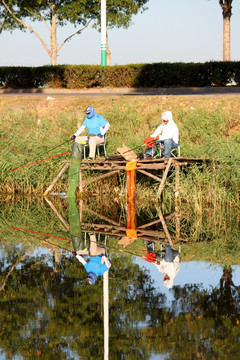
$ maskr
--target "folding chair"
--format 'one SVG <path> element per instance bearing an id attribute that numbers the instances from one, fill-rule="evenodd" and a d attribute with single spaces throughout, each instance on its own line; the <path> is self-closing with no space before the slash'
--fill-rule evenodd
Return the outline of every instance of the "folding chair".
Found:
<path id="1" fill-rule="evenodd" d="M 104 136 L 104 142 L 100 144 L 96 145 L 96 150 L 98 158 L 100 157 L 100 147 L 102 146 L 104 150 L 104 154 L 106 158 L 107 155 L 106 150 L 106 146 L 107 132 Z M 86 148 L 90 147 L 89 146 L 89 144 L 85 144 L 84 146 L 83 144 L 83 153 L 84 157 L 83 155 L 84 160 L 86 160 Z"/>
<path id="2" fill-rule="evenodd" d="M 106 149 L 106 145 L 107 133 L 105 133 L 104 138 L 104 142 L 100 144 L 99 143 L 96 147 L 97 154 L 99 159 L 100 155 L 100 147 L 102 146 L 103 148 L 105 157 L 107 156 Z"/>
<path id="3" fill-rule="evenodd" d="M 171 154 L 174 158 L 175 157 L 180 157 L 180 136 L 179 138 L 178 147 L 171 150 Z M 157 154 L 156 156 L 161 158 L 163 154 L 162 153 L 163 149 L 164 151 L 164 145 L 159 143 L 156 148 L 157 148 Z M 176 155 L 174 152 L 176 152 L 177 150 L 177 156 Z"/>

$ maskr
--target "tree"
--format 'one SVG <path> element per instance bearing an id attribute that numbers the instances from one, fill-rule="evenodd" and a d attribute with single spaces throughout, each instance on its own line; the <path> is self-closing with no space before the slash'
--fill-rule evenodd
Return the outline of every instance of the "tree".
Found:
<path id="1" fill-rule="evenodd" d="M 74 36 L 80 33 L 91 24 L 95 28 L 99 29 L 101 22 L 101 0 L 27 0 L 0 0 L 10 15 L 19 23 L 19 29 L 26 29 L 35 34 L 42 44 L 44 48 L 50 56 L 52 65 L 56 65 L 57 61 L 57 56 L 64 44 Z M 119 27 L 127 28 L 131 25 L 131 17 L 141 11 L 147 10 L 144 6 L 149 0 L 126 0 L 122 3 L 117 0 L 109 0 L 107 6 L 107 24 L 108 28 Z M 27 24 L 27 20 L 33 22 L 38 21 L 45 25 L 49 32 L 50 36 L 50 48 L 47 44 L 36 30 L 31 26 Z M 63 40 L 59 46 L 57 43 L 57 29 L 68 24 L 73 24 L 76 29 L 76 31 Z"/>
<path id="2" fill-rule="evenodd" d="M 219 3 L 222 9 L 223 19 L 223 61 L 229 61 L 231 60 L 230 47 L 230 21 L 232 14 L 232 1 L 234 0 L 219 0 Z"/>
<path id="3" fill-rule="evenodd" d="M 2 31 L 7 30 L 11 31 L 15 28 L 19 27 L 19 25 L 17 22 L 11 15 L 5 7 L 5 6 L 2 5 L 2 3 L 0 3 L 0 15 L 1 13 L 0 20 L 0 33 L 1 35 Z"/>

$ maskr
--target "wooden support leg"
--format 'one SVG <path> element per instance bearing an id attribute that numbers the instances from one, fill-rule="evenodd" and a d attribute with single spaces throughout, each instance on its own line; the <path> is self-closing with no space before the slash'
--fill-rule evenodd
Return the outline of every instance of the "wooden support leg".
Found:
<path id="1" fill-rule="evenodd" d="M 55 179 L 53 180 L 51 184 L 44 193 L 44 195 L 47 195 L 49 192 L 51 190 L 58 180 L 68 168 L 70 163 L 70 161 L 68 161 L 61 171 L 59 173 Z"/>
<path id="2" fill-rule="evenodd" d="M 175 205 L 176 229 L 176 240 L 177 242 L 180 238 L 180 180 L 179 173 L 180 169 L 179 165 L 175 165 Z"/>
<path id="3" fill-rule="evenodd" d="M 83 188 L 84 184 L 83 186 L 82 175 L 82 171 L 80 168 L 79 175 L 79 189 L 81 194 L 83 192 Z"/>
<path id="4" fill-rule="evenodd" d="M 161 194 L 165 186 L 165 184 L 167 176 L 168 173 L 172 162 L 172 158 L 169 158 L 169 160 L 163 175 L 158 191 L 158 196 L 160 197 Z"/>
<path id="5" fill-rule="evenodd" d="M 161 221 L 163 228 L 164 231 L 168 240 L 170 245 L 173 246 L 173 243 L 169 232 L 163 216 L 161 209 L 158 209 L 159 213 L 159 217 Z"/>
<path id="6" fill-rule="evenodd" d="M 47 202 L 54 212 L 58 217 L 64 225 L 68 231 L 70 228 L 70 227 L 68 223 L 57 210 L 50 200 L 49 201 L 46 197 L 45 200 Z"/>
<path id="7" fill-rule="evenodd" d="M 118 172 L 119 172 L 119 170 L 115 170 L 110 172 L 109 172 L 103 175 L 99 176 L 95 178 L 90 178 L 92 179 L 82 181 L 82 186 L 85 186 L 87 184 L 92 183 L 99 180 L 112 175 Z"/>
<path id="8" fill-rule="evenodd" d="M 84 221 L 83 220 L 83 201 L 81 198 L 79 204 L 80 212 L 79 210 L 80 222 Z"/>

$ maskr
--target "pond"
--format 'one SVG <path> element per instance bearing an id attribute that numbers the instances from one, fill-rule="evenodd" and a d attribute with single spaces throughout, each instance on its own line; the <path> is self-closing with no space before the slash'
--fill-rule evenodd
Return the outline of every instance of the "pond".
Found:
<path id="1" fill-rule="evenodd" d="M 220 261 L 221 248 L 216 250 L 216 244 L 207 243 L 209 254 L 188 238 L 176 241 L 173 218 L 153 206 L 145 213 L 136 208 L 135 203 L 126 206 L 102 204 L 98 206 L 93 202 L 53 196 L 47 199 L 38 198 L 8 199 L 1 203 L 0 294 L 0 359 L 117 359 L 224 359 L 229 355 L 233 359 L 239 358 L 240 322 L 240 267 L 237 261 Z M 92 286 L 86 278 L 95 271 L 99 271 L 97 278 L 91 277 Z M 169 257 L 168 249 L 175 249 L 176 253 Z M 90 270 L 85 266 L 95 259 Z"/>

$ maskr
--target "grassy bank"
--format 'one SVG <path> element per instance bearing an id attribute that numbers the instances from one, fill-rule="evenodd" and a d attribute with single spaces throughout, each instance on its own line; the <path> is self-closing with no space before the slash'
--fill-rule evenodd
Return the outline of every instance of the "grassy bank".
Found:
<path id="1" fill-rule="evenodd" d="M 212 211 L 222 227 L 221 216 L 222 210 L 232 212 L 239 207 L 239 197 L 240 107 L 239 98 L 232 96 L 212 96 L 206 97 L 180 96 L 100 97 L 58 97 L 54 99 L 31 97 L 25 97 L 2 97 L 0 104 L 1 115 L 0 144 L 1 151 L 0 162 L 0 191 L 6 193 L 22 192 L 26 194 L 42 194 L 52 181 L 69 158 L 69 154 L 19 170 L 11 172 L 9 170 L 70 150 L 72 146 L 66 142 L 81 124 L 84 118 L 83 110 L 90 104 L 110 122 L 111 126 L 109 131 L 107 149 L 108 155 L 115 153 L 117 148 L 123 144 L 135 148 L 143 144 L 143 140 L 159 125 L 161 113 L 166 110 L 171 110 L 174 118 L 180 129 L 181 141 L 181 155 L 185 157 L 199 157 L 208 158 L 218 161 L 211 166 L 205 167 L 192 167 L 181 171 L 181 197 L 186 213 L 191 213 L 190 224 L 193 217 L 205 217 L 208 221 L 208 213 Z M 143 202 L 155 197 L 158 184 L 138 175 L 138 196 Z M 100 189 L 90 189 L 101 194 L 113 194 L 112 186 L 105 180 Z M 57 184 L 54 190 L 59 192 L 67 191 L 67 173 Z M 173 195 L 171 190 L 164 193 L 165 206 L 172 207 Z M 120 179 L 119 184 L 124 186 L 124 180 Z M 63 145 L 53 150 L 49 150 L 63 143 Z M 143 147 L 138 150 L 145 151 Z"/>

